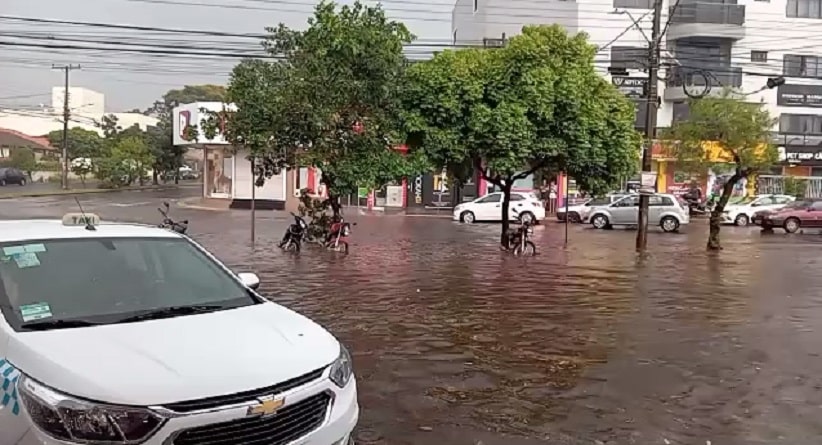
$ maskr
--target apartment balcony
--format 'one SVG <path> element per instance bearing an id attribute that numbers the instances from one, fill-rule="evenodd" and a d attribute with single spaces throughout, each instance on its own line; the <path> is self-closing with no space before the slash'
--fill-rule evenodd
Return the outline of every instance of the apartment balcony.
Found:
<path id="1" fill-rule="evenodd" d="M 669 10 L 669 14 L 672 12 L 667 36 L 669 40 L 673 40 L 685 38 L 717 38 L 735 40 L 739 40 L 745 37 L 745 5 L 699 2 L 683 3 Z"/>
<path id="2" fill-rule="evenodd" d="M 680 101 L 687 100 L 689 96 L 686 91 L 692 95 L 718 95 L 726 88 L 740 88 L 742 84 L 742 68 L 729 65 L 702 65 L 704 66 L 672 67 L 673 72 L 668 77 L 663 97 L 667 101 Z"/>

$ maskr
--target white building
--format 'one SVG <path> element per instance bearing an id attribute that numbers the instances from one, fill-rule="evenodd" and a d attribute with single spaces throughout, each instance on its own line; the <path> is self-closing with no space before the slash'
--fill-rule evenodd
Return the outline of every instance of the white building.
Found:
<path id="1" fill-rule="evenodd" d="M 173 141 L 175 145 L 186 146 L 197 157 L 203 159 L 203 198 L 230 200 L 230 208 L 249 208 L 253 196 L 257 209 L 282 210 L 286 208 L 287 190 L 287 174 L 284 172 L 267 179 L 262 187 L 255 187 L 251 164 L 246 150 L 234 148 L 219 132 L 211 139 L 206 136 L 202 123 L 208 117 L 207 112 L 217 113 L 226 109 L 231 110 L 234 105 L 218 102 L 199 102 L 177 106 L 173 111 Z"/>
<path id="2" fill-rule="evenodd" d="M 104 115 L 113 115 L 117 117 L 119 126 L 126 128 L 136 125 L 145 130 L 149 126 L 157 125 L 156 118 L 137 113 L 107 113 L 105 106 L 105 95 L 90 89 L 77 87 L 69 87 L 70 128 L 79 127 L 103 134 L 100 124 Z M 43 136 L 55 130 L 62 130 L 63 126 L 64 87 L 53 87 L 52 92 L 51 104 L 32 107 L 20 107 L 12 109 L 0 108 L 0 128 L 10 129 L 31 136 Z"/>
<path id="3" fill-rule="evenodd" d="M 748 94 L 749 101 L 763 101 L 773 116 L 780 119 L 774 130 L 789 156 L 802 160 L 791 163 L 790 172 L 804 176 L 822 176 L 822 0 L 680 0 L 671 15 L 674 0 L 664 0 L 662 22 L 663 28 L 672 15 L 664 40 L 663 60 L 674 67 L 661 70 L 659 88 L 662 104 L 658 113 L 658 127 L 664 127 L 687 114 L 687 103 L 683 83 L 697 89 L 706 82 L 702 73 L 708 73 L 713 95 L 728 86 Z M 539 0 L 510 2 L 502 0 L 457 0 L 452 13 L 452 31 L 455 44 L 481 44 L 484 38 L 497 39 L 514 36 L 527 24 L 561 24 L 571 32 L 585 31 L 595 45 L 609 46 L 598 55 L 596 61 L 598 71 L 609 78 L 608 67 L 626 67 L 630 77 L 648 79 L 645 71 L 651 25 L 653 0 Z M 778 88 L 756 92 L 764 86 L 768 77 L 785 76 L 786 84 Z M 644 106 L 638 106 L 638 128 L 644 128 Z"/>

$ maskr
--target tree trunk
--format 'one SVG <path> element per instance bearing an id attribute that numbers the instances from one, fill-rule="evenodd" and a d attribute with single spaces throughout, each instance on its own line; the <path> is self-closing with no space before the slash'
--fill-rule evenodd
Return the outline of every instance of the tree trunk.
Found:
<path id="1" fill-rule="evenodd" d="M 339 197 L 332 193 L 333 178 L 328 175 L 324 172 L 322 172 L 321 179 L 321 183 L 323 183 L 327 192 L 328 202 L 332 210 L 333 216 L 335 219 L 341 215 L 341 210 L 342 208 Z"/>
<path id="2" fill-rule="evenodd" d="M 158 185 L 159 183 L 158 176 L 159 176 L 157 171 L 156 167 L 155 167 L 152 172 L 152 181 L 153 185 Z"/>
<path id="3" fill-rule="evenodd" d="M 719 237 L 722 217 L 721 216 L 733 192 L 735 185 L 741 180 L 744 175 L 738 171 L 724 184 L 721 196 L 711 213 L 709 225 L 709 235 L 706 248 L 710 251 L 717 251 L 722 249 Z"/>
<path id="4" fill-rule="evenodd" d="M 509 214 L 511 190 L 513 183 L 513 181 L 508 178 L 503 181 L 502 186 L 503 198 L 501 204 L 501 220 L 502 222 L 500 243 L 502 248 L 507 250 L 510 247 L 508 242 L 509 240 L 508 233 L 510 226 Z"/>

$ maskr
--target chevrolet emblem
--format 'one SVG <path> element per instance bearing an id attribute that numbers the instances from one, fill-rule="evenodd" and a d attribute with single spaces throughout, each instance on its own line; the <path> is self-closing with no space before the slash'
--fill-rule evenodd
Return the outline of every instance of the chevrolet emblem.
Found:
<path id="1" fill-rule="evenodd" d="M 247 416 L 267 416 L 276 413 L 285 403 L 285 398 L 275 398 L 274 396 L 258 397 L 259 404 L 248 408 Z"/>

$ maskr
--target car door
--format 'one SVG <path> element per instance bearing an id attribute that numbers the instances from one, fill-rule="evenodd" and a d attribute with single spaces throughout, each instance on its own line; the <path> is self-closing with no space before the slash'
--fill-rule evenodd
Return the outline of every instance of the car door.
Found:
<path id="1" fill-rule="evenodd" d="M 11 182 L 12 182 L 16 184 L 21 182 L 24 178 L 25 176 L 23 172 L 15 168 L 12 168 L 8 170 L 12 176 L 10 183 Z"/>
<path id="2" fill-rule="evenodd" d="M 658 223 L 661 219 L 664 208 L 663 209 L 664 202 L 662 197 L 658 195 L 649 196 L 649 210 L 648 215 L 649 225 L 654 225 Z M 638 211 L 637 213 L 637 225 L 638 223 Z"/>
<path id="3" fill-rule="evenodd" d="M 475 201 L 473 208 L 477 220 L 488 221 L 501 221 L 501 203 L 502 193 L 492 193 Z"/>
<path id="4" fill-rule="evenodd" d="M 638 219 L 638 196 L 629 196 L 612 204 L 610 208 L 611 214 L 611 224 L 626 225 L 636 224 Z"/>
<path id="5" fill-rule="evenodd" d="M 809 227 L 818 228 L 822 227 L 822 201 L 814 201 L 808 208 L 806 214 L 801 216 L 801 227 Z"/>

